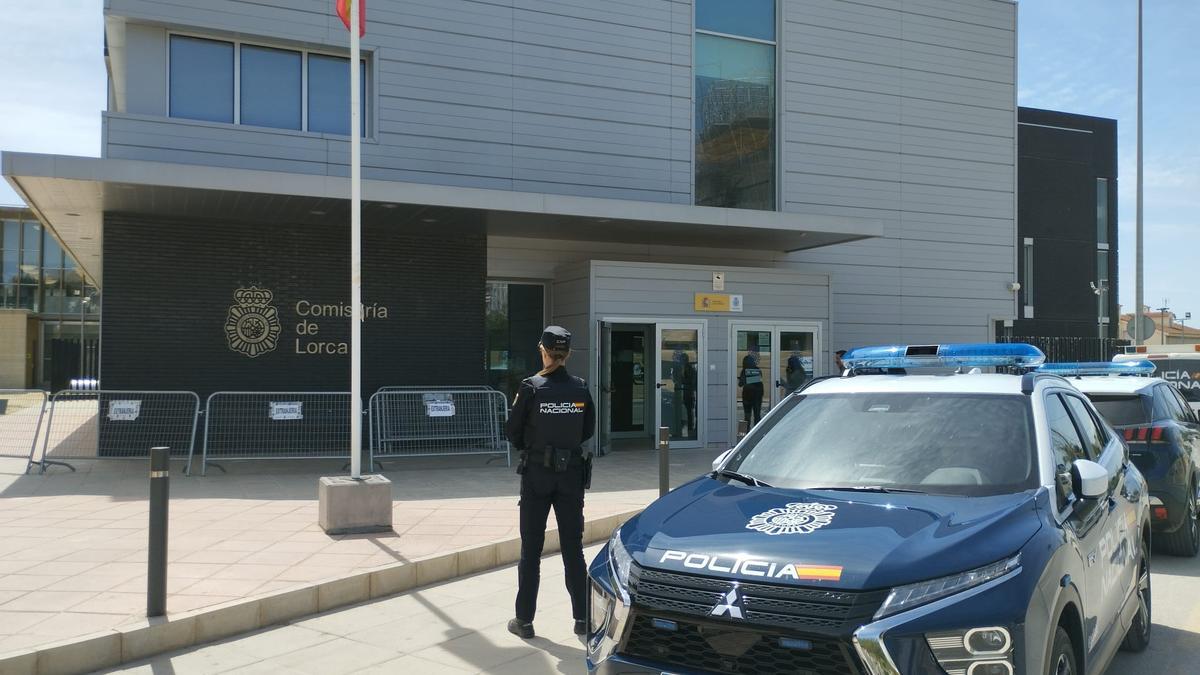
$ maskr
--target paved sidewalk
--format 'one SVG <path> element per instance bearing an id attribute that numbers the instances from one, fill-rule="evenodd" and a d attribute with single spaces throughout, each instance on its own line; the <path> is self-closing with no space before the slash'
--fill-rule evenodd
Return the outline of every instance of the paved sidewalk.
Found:
<path id="1" fill-rule="evenodd" d="M 512 617 L 516 579 L 515 566 L 409 592 L 397 596 L 293 622 L 288 625 L 166 655 L 106 672 L 133 675 L 236 673 L 243 674 L 381 675 L 398 673 L 443 674 L 487 673 L 501 675 L 575 674 L 585 672 L 583 643 L 573 634 L 570 606 L 563 584 L 562 566 L 558 555 L 543 559 L 539 608 L 535 626 L 538 636 L 527 642 L 507 633 L 506 622 Z M 589 563 L 600 547 L 595 545 L 585 551 Z"/>
<path id="2" fill-rule="evenodd" d="M 172 614 L 345 575 L 375 567 L 517 538 L 517 477 L 510 468 L 475 457 L 394 462 L 385 473 L 394 482 L 395 534 L 328 537 L 317 525 L 316 478 L 343 473 L 338 462 L 250 462 L 229 464 L 229 475 L 211 472 L 207 478 L 172 476 L 168 613 Z M 145 461 L 79 461 L 77 474 L 53 467 L 47 475 L 23 475 L 24 461 L 1 459 L 0 464 L 0 654 L 128 624 L 144 617 L 148 478 Z M 628 451 L 598 459 L 593 489 L 587 496 L 586 513 L 590 520 L 641 508 L 657 497 L 657 454 Z M 671 466 L 675 485 L 706 471 L 715 451 L 675 451 Z"/>

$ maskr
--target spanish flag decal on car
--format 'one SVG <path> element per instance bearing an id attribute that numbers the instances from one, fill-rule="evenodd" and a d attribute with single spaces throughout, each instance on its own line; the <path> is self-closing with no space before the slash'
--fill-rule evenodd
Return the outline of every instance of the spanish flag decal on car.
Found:
<path id="1" fill-rule="evenodd" d="M 840 581 L 843 569 L 843 566 L 811 565 L 795 564 L 796 576 L 798 580 L 825 581 Z"/>

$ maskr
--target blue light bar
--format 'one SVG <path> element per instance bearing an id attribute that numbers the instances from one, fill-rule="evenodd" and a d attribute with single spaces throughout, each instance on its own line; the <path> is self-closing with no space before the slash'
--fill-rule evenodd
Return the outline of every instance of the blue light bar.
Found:
<path id="1" fill-rule="evenodd" d="M 1039 367 L 1037 371 L 1062 376 L 1096 376 L 1119 375 L 1148 375 L 1156 371 L 1156 366 L 1147 359 L 1111 362 L 1048 363 Z"/>
<path id="2" fill-rule="evenodd" d="M 880 368 L 947 368 L 970 367 L 1008 367 L 1033 368 L 1045 362 L 1045 355 L 1034 346 L 1020 343 L 1005 344 L 987 343 L 972 344 L 922 345 L 893 345 L 856 348 L 848 352 L 842 359 L 847 368 L 853 370 Z"/>

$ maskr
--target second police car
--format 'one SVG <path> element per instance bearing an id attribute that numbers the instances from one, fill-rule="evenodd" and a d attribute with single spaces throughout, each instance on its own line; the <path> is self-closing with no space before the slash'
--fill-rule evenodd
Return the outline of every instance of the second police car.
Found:
<path id="1" fill-rule="evenodd" d="M 1132 460 L 1147 480 L 1150 497 L 1154 545 L 1172 555 L 1193 557 L 1200 554 L 1200 421 L 1179 390 L 1161 377 L 1148 377 L 1156 372 L 1156 364 L 1147 360 L 1123 360 L 1118 362 L 1064 363 L 1045 364 L 1038 369 L 1068 377 L 1073 385 L 1088 397 L 1102 417 L 1122 436 L 1129 447 Z"/>
<path id="2" fill-rule="evenodd" d="M 1119 438 L 1068 380 L 1042 373 L 984 374 L 980 368 L 1030 369 L 1045 359 L 1029 345 L 946 345 L 862 348 L 845 355 L 846 374 L 815 381 L 774 409 L 741 443 L 714 462 L 714 471 L 673 491 L 621 526 L 591 564 L 587 664 L 591 673 L 710 673 L 920 675 L 1086 674 L 1103 672 L 1119 647 L 1140 651 L 1148 644 L 1151 621 L 1150 518 L 1146 485 Z M 860 375 L 902 367 L 906 375 Z"/>

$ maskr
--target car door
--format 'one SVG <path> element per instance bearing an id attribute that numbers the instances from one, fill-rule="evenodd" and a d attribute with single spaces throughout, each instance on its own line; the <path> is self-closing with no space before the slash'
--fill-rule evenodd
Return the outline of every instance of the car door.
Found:
<path id="1" fill-rule="evenodd" d="M 1063 528 L 1069 544 L 1079 558 L 1085 576 L 1078 584 L 1083 605 L 1085 644 L 1089 653 L 1094 649 L 1108 622 L 1101 622 L 1106 612 L 1104 606 L 1104 568 L 1098 566 L 1100 545 L 1107 532 L 1108 509 L 1102 500 L 1084 500 L 1075 493 L 1072 486 L 1072 467 L 1077 460 L 1089 459 L 1083 439 L 1061 394 L 1051 389 L 1044 397 L 1044 408 L 1054 457 L 1058 506 L 1063 518 Z"/>
<path id="2" fill-rule="evenodd" d="M 1200 424 L 1197 419 L 1196 414 L 1191 408 L 1179 390 L 1168 385 L 1160 385 L 1164 392 L 1170 395 L 1174 402 L 1172 409 L 1180 431 L 1183 448 L 1189 455 L 1194 465 L 1200 464 Z"/>
<path id="3" fill-rule="evenodd" d="M 1100 617 L 1097 629 L 1101 636 L 1117 622 L 1125 602 L 1133 594 L 1136 581 L 1137 533 L 1136 504 L 1127 497 L 1125 487 L 1127 458 L 1124 445 L 1106 429 L 1082 395 L 1063 393 L 1063 397 L 1083 441 L 1088 458 L 1105 467 L 1109 475 L 1108 494 L 1097 501 L 1104 514 L 1097 527 L 1103 530 L 1095 548 L 1088 551 L 1087 565 L 1097 570 L 1096 578 L 1099 583 Z"/>

